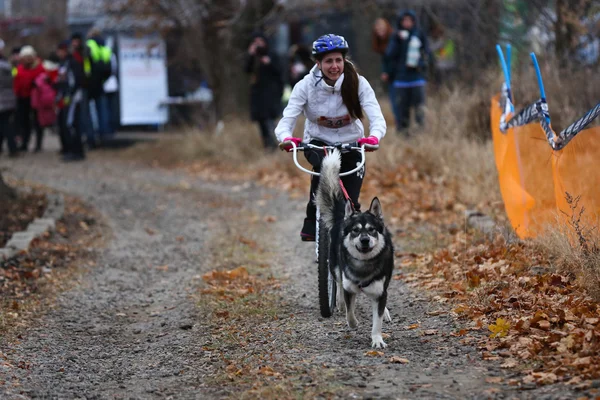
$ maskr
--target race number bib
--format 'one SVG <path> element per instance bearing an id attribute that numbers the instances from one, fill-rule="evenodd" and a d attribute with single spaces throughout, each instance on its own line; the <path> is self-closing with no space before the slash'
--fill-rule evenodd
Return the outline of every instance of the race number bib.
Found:
<path id="1" fill-rule="evenodd" d="M 347 114 L 343 116 L 330 118 L 331 117 L 320 116 L 317 120 L 317 124 L 321 126 L 334 129 L 343 127 L 349 125 L 352 121 L 351 116 Z"/>

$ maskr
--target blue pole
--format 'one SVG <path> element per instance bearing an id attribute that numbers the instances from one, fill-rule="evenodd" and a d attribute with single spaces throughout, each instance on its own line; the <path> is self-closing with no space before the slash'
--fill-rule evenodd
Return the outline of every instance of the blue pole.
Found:
<path id="1" fill-rule="evenodd" d="M 496 48 L 500 61 L 501 65 L 505 79 L 506 84 L 508 89 L 510 90 L 510 77 L 506 62 L 501 46 L 497 43 Z"/>
<path id="2" fill-rule="evenodd" d="M 496 48 L 499 57 L 502 69 L 504 74 L 506 86 L 508 91 L 508 97 L 511 103 L 511 112 L 514 112 L 514 107 L 512 104 L 512 95 L 511 90 L 510 75 L 509 71 L 501 46 L 497 43 Z"/>
<path id="3" fill-rule="evenodd" d="M 506 59 L 508 75 L 508 81 L 511 82 L 511 52 L 512 48 L 510 44 L 507 44 L 506 49 L 507 54 Z"/>
<path id="4" fill-rule="evenodd" d="M 542 101 L 546 102 L 546 95 L 542 77 L 540 69 L 535 53 L 531 52 L 530 54 L 536 74 L 541 97 Z M 546 118 L 547 122 L 550 122 L 550 117 Z"/>

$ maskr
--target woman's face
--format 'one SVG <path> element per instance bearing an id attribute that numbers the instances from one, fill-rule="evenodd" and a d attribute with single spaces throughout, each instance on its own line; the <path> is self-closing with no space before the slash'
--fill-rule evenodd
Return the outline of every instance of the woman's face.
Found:
<path id="1" fill-rule="evenodd" d="M 401 23 L 403 29 L 408 30 L 412 30 L 415 24 L 415 22 L 413 18 L 409 15 L 406 15 L 402 18 Z"/>
<path id="2" fill-rule="evenodd" d="M 325 55 L 321 61 L 317 61 L 318 68 L 320 68 L 324 76 L 328 79 L 332 81 L 336 81 L 341 75 L 344 71 L 344 57 L 342 53 L 339 52 L 329 53 L 330 54 Z"/>
<path id="3" fill-rule="evenodd" d="M 388 34 L 388 30 L 386 22 L 381 18 L 380 18 L 376 20 L 374 29 L 377 36 L 381 38 L 385 38 Z"/>
<path id="4" fill-rule="evenodd" d="M 20 57 L 20 62 L 26 66 L 28 67 L 32 65 L 34 63 L 35 59 L 33 56 L 27 55 L 25 56 Z"/>

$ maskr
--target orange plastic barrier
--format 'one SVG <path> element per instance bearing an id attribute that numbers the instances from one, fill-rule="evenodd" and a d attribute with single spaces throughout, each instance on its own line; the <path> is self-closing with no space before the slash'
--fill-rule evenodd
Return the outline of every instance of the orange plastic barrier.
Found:
<path id="1" fill-rule="evenodd" d="M 582 219 L 588 227 L 598 226 L 600 219 L 600 127 L 583 130 L 561 150 L 554 151 L 550 146 L 542 128 L 537 122 L 509 129 L 504 134 L 500 130 L 500 120 L 502 113 L 499 94 L 492 98 L 491 113 L 491 128 L 493 137 L 496 166 L 498 171 L 500 188 L 508 217 L 519 238 L 535 237 L 548 227 L 554 225 L 562 219 L 571 217 L 572 212 L 566 200 L 567 193 L 573 197 L 580 197 L 578 210 L 584 206 Z"/>

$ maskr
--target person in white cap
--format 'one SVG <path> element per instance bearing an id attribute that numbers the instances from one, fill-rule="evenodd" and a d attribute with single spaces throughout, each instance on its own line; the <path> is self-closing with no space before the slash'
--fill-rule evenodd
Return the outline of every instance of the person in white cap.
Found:
<path id="1" fill-rule="evenodd" d="M 17 129 L 21 132 L 22 142 L 20 150 L 27 151 L 31 134 L 32 120 L 36 131 L 36 143 L 35 152 L 41 151 L 43 136 L 43 131 L 38 122 L 35 112 L 31 106 L 31 94 L 34 82 L 37 77 L 45 71 L 39 59 L 35 50 L 32 46 L 27 45 L 21 48 L 19 55 L 20 63 L 17 67 L 17 71 L 14 77 L 14 89 L 17 99 L 17 108 L 16 119 Z"/>

